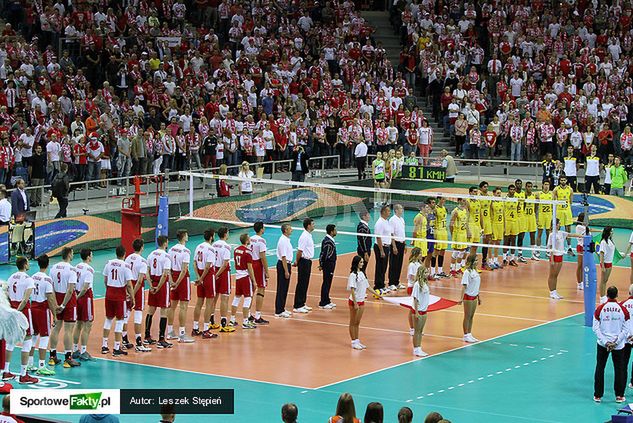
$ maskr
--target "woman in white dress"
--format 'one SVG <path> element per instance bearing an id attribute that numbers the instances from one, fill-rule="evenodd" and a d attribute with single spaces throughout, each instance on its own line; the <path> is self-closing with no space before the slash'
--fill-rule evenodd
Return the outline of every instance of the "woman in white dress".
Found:
<path id="1" fill-rule="evenodd" d="M 414 322 L 413 347 L 413 354 L 418 357 L 424 357 L 429 355 L 421 349 L 422 336 L 427 317 L 427 312 L 430 299 L 430 291 L 428 283 L 429 270 L 423 266 L 420 266 L 417 271 L 416 280 L 412 290 L 413 306 L 411 312 Z"/>
<path id="2" fill-rule="evenodd" d="M 352 261 L 350 274 L 348 280 L 347 289 L 350 293 L 348 301 L 350 312 L 349 331 L 351 339 L 351 347 L 357 350 L 361 350 L 367 347 L 360 342 L 359 335 L 359 327 L 363 314 L 365 301 L 369 287 L 369 283 L 365 275 L 362 270 L 364 263 L 364 259 L 359 256 L 355 256 Z"/>
<path id="3" fill-rule="evenodd" d="M 464 332 L 463 341 L 469 343 L 474 343 L 479 341 L 472 334 L 472 329 L 474 316 L 477 306 L 481 304 L 479 293 L 481 279 L 477 269 L 477 255 L 470 255 L 467 260 L 466 267 L 462 277 L 462 288 L 461 297 L 459 304 L 463 303 L 464 307 L 463 332 Z"/>
<path id="4" fill-rule="evenodd" d="M 603 229 L 601 240 L 599 246 L 601 277 L 599 289 L 600 295 L 600 304 L 607 302 L 606 289 L 612 269 L 615 252 L 615 245 L 612 239 L 613 231 L 612 227 L 608 226 Z"/>
<path id="5" fill-rule="evenodd" d="M 238 177 L 242 179 L 239 184 L 239 191 L 240 195 L 248 195 L 253 193 L 253 184 L 251 180 L 254 176 L 254 172 L 250 170 L 249 163 L 245 160 L 241 165 Z"/>

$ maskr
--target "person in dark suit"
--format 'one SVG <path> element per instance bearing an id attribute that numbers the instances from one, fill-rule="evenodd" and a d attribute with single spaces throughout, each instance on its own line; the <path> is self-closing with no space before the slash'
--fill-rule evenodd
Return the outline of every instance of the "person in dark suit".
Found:
<path id="1" fill-rule="evenodd" d="M 292 157 L 291 167 L 292 177 L 292 181 L 305 182 L 305 175 L 309 172 L 308 164 L 309 156 L 304 150 L 303 146 L 298 146 L 294 151 Z"/>
<path id="2" fill-rule="evenodd" d="M 356 231 L 359 235 L 357 235 L 357 254 L 364 259 L 364 263 L 361 269 L 364 274 L 371 255 L 372 244 L 371 231 L 367 223 L 370 221 L 370 213 L 367 211 L 365 211 L 360 214 L 360 221 L 357 226 L 357 231 Z M 365 233 L 367 235 L 360 235 Z"/>
<path id="3" fill-rule="evenodd" d="M 319 304 L 319 308 L 324 309 L 332 309 L 337 306 L 331 302 L 329 295 L 334 274 L 337 258 L 336 245 L 334 239 L 337 233 L 336 225 L 332 224 L 326 225 L 326 237 L 322 240 L 321 247 L 321 253 L 319 259 L 319 270 L 322 270 L 323 274 L 323 280 L 321 290 L 321 299 Z"/>
<path id="4" fill-rule="evenodd" d="M 30 201 L 25 191 L 25 182 L 22 178 L 16 180 L 16 189 L 11 193 L 12 215 L 15 217 L 16 221 L 23 220 L 26 212 L 30 210 Z"/>

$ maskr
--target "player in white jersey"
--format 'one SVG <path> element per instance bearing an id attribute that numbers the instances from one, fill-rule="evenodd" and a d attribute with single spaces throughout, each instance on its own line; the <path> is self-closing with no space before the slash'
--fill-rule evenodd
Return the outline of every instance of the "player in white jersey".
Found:
<path id="1" fill-rule="evenodd" d="M 64 332 L 63 342 L 65 353 L 64 368 L 79 367 L 81 363 L 72 358 L 72 338 L 75 325 L 77 318 L 77 305 L 75 287 L 77 280 L 76 270 L 71 264 L 73 257 L 73 250 L 69 247 L 64 247 L 61 253 L 62 257 L 62 261 L 51 267 L 49 274 L 53 282 L 53 288 L 55 292 L 56 300 L 61 309 L 56 316 L 56 322 L 50 336 L 50 352 L 49 365 L 57 365 L 62 361 L 57 358 L 57 345 L 60 332 L 63 326 Z"/>
<path id="2" fill-rule="evenodd" d="M 210 331 L 211 327 L 210 319 L 215 305 L 215 290 L 214 275 L 215 253 L 212 244 L 215 232 L 212 228 L 203 232 L 204 242 L 198 245 L 195 250 L 194 255 L 196 279 L 195 284 L 197 287 L 197 300 L 194 310 L 192 336 L 202 336 L 203 339 L 209 339 L 217 337 L 218 335 Z M 199 321 L 203 306 L 204 304 L 203 331 L 199 331 Z"/>
<path id="3" fill-rule="evenodd" d="M 128 308 L 128 315 L 130 310 L 133 310 L 133 316 L 135 335 L 135 343 L 134 347 L 137 352 L 148 352 L 152 349 L 142 344 L 142 321 L 144 305 L 144 284 L 147 277 L 148 267 L 146 259 L 141 256 L 144 248 L 144 242 L 142 238 L 138 238 L 133 241 L 132 246 L 134 253 L 130 254 L 124 261 L 132 273 L 133 279 L 133 290 L 134 306 Z M 129 316 L 126 316 L 123 331 L 123 343 L 127 349 L 131 348 L 127 335 L 127 328 Z"/>
<path id="4" fill-rule="evenodd" d="M 87 344 L 91 330 L 94 317 L 93 283 L 94 279 L 94 270 L 90 264 L 93 257 L 92 250 L 88 249 L 82 249 L 80 253 L 82 261 L 75 268 L 77 271 L 77 283 L 76 287 L 77 303 L 77 323 L 73 335 L 73 352 L 72 356 L 75 360 L 80 359 L 84 361 L 92 360 L 92 356 L 87 351 Z"/>
<path id="5" fill-rule="evenodd" d="M 621 302 L 621 304 L 629 313 L 629 314 L 633 313 L 633 284 L 630 284 L 628 291 L 629 295 L 627 299 Z M 632 347 L 633 349 L 633 338 L 627 336 L 627 342 L 624 349 L 625 353 L 624 363 L 629 363 L 631 352 Z M 633 333 L 633 318 L 626 321 L 628 328 L 629 334 Z M 630 384 L 633 384 L 633 373 L 631 373 L 630 380 Z"/>
<path id="6" fill-rule="evenodd" d="M 18 310 L 27 318 L 28 326 L 21 349 L 21 368 L 19 380 L 19 384 L 34 384 L 39 382 L 38 378 L 31 377 L 27 372 L 28 363 L 30 352 L 32 345 L 32 321 L 30 303 L 30 297 L 34 288 L 34 280 L 26 273 L 29 269 L 29 263 L 27 258 L 23 257 L 18 257 L 16 261 L 17 272 L 11 275 L 8 280 L 8 292 L 11 308 Z M 8 343 L 6 345 L 6 357 L 4 365 L 4 370 L 2 374 L 2 381 L 13 380 L 16 376 L 10 372 L 10 363 L 13 350 L 15 346 Z"/>
<path id="7" fill-rule="evenodd" d="M 49 263 L 49 257 L 45 254 L 38 257 L 39 272 L 35 273 L 32 277 L 34 284 L 34 288 L 31 297 L 31 310 L 33 325 L 33 347 L 29 359 L 29 371 L 36 371 L 37 374 L 43 376 L 54 376 L 56 372 L 46 366 L 46 356 L 51 328 L 51 313 L 56 315 L 58 306 L 55 297 L 51 278 L 47 274 Z M 33 366 L 35 348 L 37 345 L 39 356 L 38 367 Z M 38 339 L 34 339 L 36 335 Z"/>
<path id="8" fill-rule="evenodd" d="M 169 251 L 172 267 L 171 271 L 172 275 L 172 282 L 170 298 L 171 304 L 168 314 L 167 340 L 176 339 L 181 343 L 190 343 L 195 341 L 186 334 L 186 321 L 188 305 L 191 297 L 191 288 L 189 275 L 190 251 L 186 246 L 188 239 L 188 233 L 186 229 L 180 229 L 177 233 L 177 237 L 178 243 L 172 247 Z M 178 309 L 179 332 L 177 337 L 173 329 L 176 309 Z"/>
<path id="9" fill-rule="evenodd" d="M 130 299 L 132 307 L 134 306 L 134 298 L 132 285 L 133 277 L 131 271 L 124 261 L 125 255 L 125 248 L 120 245 L 116 249 L 116 259 L 108 261 L 103 270 L 104 281 L 106 286 L 105 307 L 105 313 L 106 317 L 103 328 L 103 335 L 102 354 L 109 354 L 108 340 L 113 321 L 116 318 L 113 355 L 114 357 L 129 354 L 121 348 L 123 327 L 125 320 L 127 302 L 126 297 Z"/>
<path id="10" fill-rule="evenodd" d="M 158 248 L 150 253 L 147 259 L 151 286 L 148 295 L 148 309 L 145 322 L 145 342 L 150 345 L 157 342 L 151 338 L 151 327 L 153 318 L 156 308 L 160 308 L 160 319 L 158 348 L 171 348 L 173 345 L 165 340 L 165 335 L 167 324 L 167 313 L 170 303 L 170 294 L 169 289 L 171 285 L 171 261 L 169 255 L 166 251 L 168 244 L 168 237 L 160 235 L 157 239 Z"/>
<path id="11" fill-rule="evenodd" d="M 263 222 L 256 222 L 253 227 L 256 234 L 250 238 L 253 270 L 255 276 L 256 286 L 255 316 L 248 319 L 259 325 L 264 325 L 270 322 L 262 318 L 261 313 L 264 301 L 265 291 L 269 278 L 267 256 L 266 258 L 267 246 L 266 241 L 263 236 L 265 230 Z"/>
<path id="12" fill-rule="evenodd" d="M 225 333 L 234 332 L 235 328 L 228 325 L 227 315 L 231 284 L 230 275 L 230 268 L 231 248 L 227 242 L 229 234 L 228 227 L 220 227 L 218 233 L 219 240 L 213 243 L 213 247 L 216 253 L 215 270 L 215 282 L 216 294 L 221 296 L 220 314 L 221 318 L 221 326 L 220 331 Z"/>

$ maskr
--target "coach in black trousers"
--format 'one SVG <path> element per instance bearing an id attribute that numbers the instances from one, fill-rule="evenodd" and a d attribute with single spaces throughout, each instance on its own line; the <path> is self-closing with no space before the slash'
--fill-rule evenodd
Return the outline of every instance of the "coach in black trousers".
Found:
<path id="1" fill-rule="evenodd" d="M 360 214 L 360 221 L 357 227 L 357 233 L 360 235 L 357 235 L 357 254 L 364 259 L 364 263 L 361 270 L 366 276 L 366 270 L 371 254 L 372 243 L 370 235 L 371 235 L 371 231 L 368 225 L 370 218 L 369 212 L 365 211 Z M 367 236 L 361 234 L 366 234 Z"/>
<path id="2" fill-rule="evenodd" d="M 389 261 L 390 251 L 392 248 L 392 231 L 388 219 L 391 213 L 391 208 L 386 205 L 381 207 L 380 217 L 374 227 L 374 233 L 376 236 L 376 242 L 374 245 L 374 252 L 376 257 L 374 287 L 375 290 L 384 290 L 385 286 L 385 276 Z"/>
<path id="3" fill-rule="evenodd" d="M 298 269 L 298 280 L 295 295 L 293 312 L 300 313 L 307 313 L 311 311 L 311 307 L 306 306 L 307 293 L 309 285 L 311 271 L 312 259 L 314 256 L 314 242 L 311 234 L 314 229 L 314 223 L 312 219 L 306 218 L 303 222 L 304 231 L 299 238 L 295 265 Z"/>
<path id="4" fill-rule="evenodd" d="M 392 253 L 389 259 L 389 286 L 390 290 L 396 290 L 400 284 L 400 280 L 405 252 L 405 223 L 403 217 L 404 210 L 402 205 L 398 204 L 394 206 L 394 215 L 389 220 L 389 222 L 393 236 L 392 239 Z"/>
<path id="5" fill-rule="evenodd" d="M 597 337 L 597 354 L 594 381 L 594 402 L 600 402 L 604 392 L 604 371 L 609 356 L 611 353 L 614 369 L 614 388 L 616 402 L 621 403 L 625 401 L 624 395 L 626 387 L 627 368 L 625 344 L 629 335 L 627 326 L 630 315 L 626 306 L 626 302 L 621 306 L 617 301 L 618 289 L 614 286 L 607 288 L 607 302 L 598 306 L 594 314 L 592 329 Z"/>
<path id="6" fill-rule="evenodd" d="M 331 302 L 329 295 L 337 261 L 337 253 L 334 239 L 337 233 L 336 227 L 333 223 L 326 226 L 326 236 L 323 240 L 321 246 L 321 253 L 319 259 L 319 270 L 322 270 L 323 274 L 323 281 L 321 289 L 321 299 L 319 304 L 319 308 L 324 309 L 332 309 L 337 306 Z"/>
<path id="7" fill-rule="evenodd" d="M 287 223 L 282 224 L 282 235 L 279 239 L 276 252 L 278 260 L 276 267 L 277 273 L 277 289 L 275 303 L 275 317 L 280 317 L 287 318 L 291 316 L 291 313 L 285 310 L 287 295 L 290 281 L 291 271 L 291 265 L 293 261 L 293 249 L 289 238 L 293 228 Z"/>

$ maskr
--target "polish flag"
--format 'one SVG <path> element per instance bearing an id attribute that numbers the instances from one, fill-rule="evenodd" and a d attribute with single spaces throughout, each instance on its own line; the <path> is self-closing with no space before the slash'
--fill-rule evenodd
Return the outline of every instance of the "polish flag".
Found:
<path id="1" fill-rule="evenodd" d="M 440 297 L 432 295 L 430 295 L 430 299 L 429 304 L 427 311 L 428 312 L 436 311 L 448 308 L 457 305 L 457 302 Z M 396 304 L 409 309 L 413 311 L 413 299 L 410 295 L 406 297 L 382 297 L 382 299 L 390 303 Z"/>

